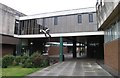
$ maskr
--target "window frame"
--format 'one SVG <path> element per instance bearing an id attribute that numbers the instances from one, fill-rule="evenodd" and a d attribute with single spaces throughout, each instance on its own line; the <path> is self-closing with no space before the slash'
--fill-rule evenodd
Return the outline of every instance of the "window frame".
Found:
<path id="1" fill-rule="evenodd" d="M 54 19 L 54 25 L 58 25 L 58 16 L 55 16 Z"/>
<path id="2" fill-rule="evenodd" d="M 43 18 L 42 25 L 45 26 L 46 20 L 46 18 Z"/>
<path id="3" fill-rule="evenodd" d="M 90 14 L 89 15 L 89 22 L 93 22 L 94 17 L 93 19 L 93 13 L 92 13 Z"/>
<path id="4" fill-rule="evenodd" d="M 80 13 L 77 17 L 78 19 L 78 23 L 82 23 L 82 15 Z"/>

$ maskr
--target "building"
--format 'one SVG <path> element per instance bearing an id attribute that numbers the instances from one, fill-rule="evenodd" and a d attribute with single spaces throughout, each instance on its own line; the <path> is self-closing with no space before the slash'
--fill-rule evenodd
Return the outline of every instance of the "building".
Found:
<path id="1" fill-rule="evenodd" d="M 104 62 L 106 66 L 114 72 L 116 72 L 118 76 L 118 73 L 120 73 L 120 67 L 119 62 L 120 64 L 120 57 L 119 59 L 120 53 L 120 45 L 119 47 L 120 43 L 120 0 L 113 0 L 115 1 L 111 0 L 110 1 L 108 0 L 98 0 L 98 1 L 96 5 L 97 13 L 98 26 L 98 30 L 102 30 L 105 31 L 104 40 Z"/>
<path id="2" fill-rule="evenodd" d="M 14 37 L 14 33 L 15 21 L 16 19 L 17 21 L 18 17 L 26 15 L 24 14 L 19 12 L 5 5 L 0 3 L 0 37 L 1 39 L 0 44 L 2 48 L 2 50 L 0 50 L 0 53 L 4 54 L 2 55 L 9 54 L 14 54 L 16 48 L 16 44 L 18 44 L 19 40 L 19 39 Z"/>
<path id="3" fill-rule="evenodd" d="M 72 53 L 73 57 L 73 58 L 77 58 L 77 52 L 83 51 L 82 52 L 86 53 L 87 57 L 89 58 L 100 59 L 104 60 L 104 49 L 103 45 L 104 41 L 104 32 L 102 31 L 98 31 L 97 23 L 96 18 L 96 9 L 92 7 L 68 10 L 54 12 L 38 14 L 34 15 L 25 16 L 25 15 L 2 4 L 1 3 L 1 7 L 0 12 L 2 16 L 1 26 L 2 32 L 1 31 L 2 40 L 1 45 L 2 43 L 2 53 L 3 55 L 7 54 L 20 55 L 26 54 L 30 55 L 35 52 L 42 52 L 40 53 L 48 52 L 49 55 L 60 54 L 60 57 L 63 57 L 64 54 L 69 52 Z M 44 33 L 39 31 L 48 28 L 49 28 L 51 37 L 50 39 L 46 37 Z"/>
<path id="4" fill-rule="evenodd" d="M 113 0 L 115 1 L 109 0 L 98 0 L 96 4 L 96 9 L 91 7 L 87 8 L 74 9 L 47 13 L 25 16 L 25 14 L 19 12 L 5 5 L 1 4 L 0 5 L 0 30 L 0 35 L 2 38 L 0 43 L 2 46 L 2 53 L 3 55 L 8 54 L 21 55 L 26 54 L 30 55 L 35 52 L 39 52 L 43 53 L 47 52 L 49 56 L 50 55 L 60 55 L 60 62 L 63 58 L 64 53 L 72 53 L 73 57 L 73 58 L 77 58 L 77 52 L 79 52 L 83 51 L 87 56 L 87 58 L 90 58 L 98 60 L 103 60 L 105 65 L 112 71 L 118 74 L 120 71 L 119 65 L 120 59 L 119 60 L 120 50 L 119 46 L 120 42 L 120 0 Z M 50 39 L 48 33 L 46 36 L 43 32 L 39 32 L 44 29 L 49 29 L 49 31 L 51 37 Z"/>
<path id="5" fill-rule="evenodd" d="M 96 9 L 92 7 L 88 7 L 90 8 L 84 8 L 69 10 L 53 12 L 40 14 L 33 15 L 20 17 L 19 21 L 16 21 L 20 23 L 19 24 L 15 26 L 15 33 L 14 37 L 22 39 L 21 40 L 20 45 L 22 46 L 21 49 L 23 53 L 22 54 L 26 53 L 30 54 L 34 52 L 45 52 L 45 46 L 48 45 L 50 46 L 49 49 L 51 48 L 56 46 L 56 48 L 61 45 L 62 46 L 65 48 L 66 46 L 67 48 L 68 49 L 64 51 L 71 51 L 73 52 L 73 58 L 76 58 L 77 53 L 76 52 L 76 48 L 82 49 L 87 53 L 87 57 L 92 58 L 100 59 L 104 59 L 103 44 L 103 38 L 104 32 L 102 31 L 97 31 L 98 27 L 97 28 L 96 13 Z M 50 32 L 49 32 L 51 36 L 50 40 L 46 38 L 44 34 L 39 31 L 45 27 L 50 29 Z M 58 55 L 59 55 L 59 51 L 60 49 L 60 53 L 62 52 L 63 48 L 59 48 L 58 48 L 59 50 L 57 50 Z M 54 51 L 55 48 L 53 48 L 52 53 L 50 53 L 51 50 L 47 52 L 50 54 L 55 54 Z M 68 46 L 68 45 L 72 45 L 73 46 Z M 61 43 L 60 41 L 61 39 Z M 63 52 L 65 53 L 67 52 Z"/>

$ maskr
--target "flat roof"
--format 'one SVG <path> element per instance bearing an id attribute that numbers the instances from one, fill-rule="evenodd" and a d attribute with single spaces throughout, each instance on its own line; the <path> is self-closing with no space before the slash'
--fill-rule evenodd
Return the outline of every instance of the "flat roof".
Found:
<path id="1" fill-rule="evenodd" d="M 104 31 L 97 31 L 95 32 L 82 32 L 68 33 L 60 33 L 50 34 L 52 38 L 53 37 L 62 37 L 60 36 L 64 37 L 77 36 L 86 36 L 99 35 L 104 35 Z M 21 38 L 45 38 L 45 35 L 43 34 L 33 34 L 31 35 L 14 35 L 14 37 Z"/>
<path id="2" fill-rule="evenodd" d="M 66 10 L 53 12 L 44 13 L 31 15 L 20 17 L 20 20 L 35 19 L 38 18 L 43 18 L 57 16 L 67 15 L 76 14 L 83 13 L 96 12 L 96 11 L 95 7 L 89 7 L 87 8 L 82 8 L 69 10 Z"/>

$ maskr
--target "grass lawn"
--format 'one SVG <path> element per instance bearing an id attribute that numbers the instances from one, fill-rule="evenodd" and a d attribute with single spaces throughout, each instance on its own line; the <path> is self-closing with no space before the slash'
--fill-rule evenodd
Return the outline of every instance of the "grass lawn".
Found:
<path id="1" fill-rule="evenodd" d="M 32 73 L 38 70 L 41 70 L 43 68 L 23 68 L 19 66 L 16 66 L 14 67 L 2 68 L 2 76 L 22 76 L 22 77 Z"/>

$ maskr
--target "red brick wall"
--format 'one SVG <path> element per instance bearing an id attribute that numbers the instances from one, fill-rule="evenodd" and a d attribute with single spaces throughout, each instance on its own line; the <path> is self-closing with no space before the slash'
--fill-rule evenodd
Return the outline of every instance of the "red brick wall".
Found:
<path id="1" fill-rule="evenodd" d="M 120 40 L 119 38 L 118 45 L 118 70 L 120 74 Z"/>
<path id="2" fill-rule="evenodd" d="M 10 54 L 13 54 L 14 48 L 15 50 L 15 46 L 11 45 L 3 45 L 2 48 L 2 56 Z"/>
<path id="3" fill-rule="evenodd" d="M 115 40 L 111 42 L 105 43 L 104 48 L 104 61 L 106 65 L 107 65 L 113 70 L 117 72 L 118 72 L 119 67 L 118 64 L 119 66 L 118 62 L 119 58 L 117 57 L 120 55 L 119 50 L 120 52 L 120 47 L 118 45 L 120 44 L 120 40 Z"/>
<path id="4" fill-rule="evenodd" d="M 59 46 L 51 46 L 50 48 L 49 46 L 48 54 L 51 55 L 59 55 Z M 64 47 L 63 50 L 64 54 L 68 52 L 68 51 L 67 47 Z"/>

